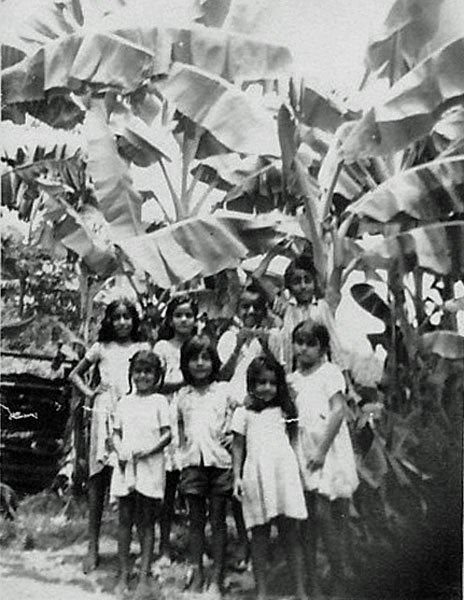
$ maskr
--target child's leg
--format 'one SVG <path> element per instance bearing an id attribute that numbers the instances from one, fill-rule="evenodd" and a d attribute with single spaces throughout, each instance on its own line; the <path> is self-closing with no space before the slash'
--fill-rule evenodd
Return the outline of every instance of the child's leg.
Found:
<path id="1" fill-rule="evenodd" d="M 352 547 L 352 543 L 349 525 L 349 500 L 344 498 L 340 498 L 332 501 L 332 513 L 341 549 L 341 554 L 342 570 L 344 565 L 344 556 L 351 564 L 351 557 L 354 556 Z"/>
<path id="2" fill-rule="evenodd" d="M 160 523 L 160 554 L 169 557 L 170 551 L 170 539 L 171 527 L 174 514 L 174 510 L 175 498 L 181 471 L 168 471 L 166 474 L 166 484 Z"/>
<path id="3" fill-rule="evenodd" d="M 306 562 L 306 566 L 310 582 L 310 593 L 314 593 L 317 589 L 316 562 L 317 548 L 317 544 L 320 532 L 317 517 L 317 494 L 314 492 L 305 492 L 305 499 L 308 516 L 307 520 L 301 524 L 301 529 L 303 546 Z"/>
<path id="4" fill-rule="evenodd" d="M 212 536 L 212 543 L 213 567 L 212 582 L 219 591 L 222 587 L 224 573 L 225 553 L 227 541 L 226 512 L 228 498 L 224 495 L 211 495 L 209 503 L 209 508 Z"/>
<path id="5" fill-rule="evenodd" d="M 319 522 L 321 535 L 330 565 L 331 571 L 331 584 L 333 590 L 341 591 L 342 587 L 343 572 L 342 567 L 342 553 L 339 536 L 334 522 L 332 502 L 325 496 L 317 494 L 317 517 Z"/>
<path id="6" fill-rule="evenodd" d="M 135 493 L 133 492 L 127 496 L 119 497 L 119 520 L 118 543 L 118 550 L 120 566 L 120 582 L 123 587 L 127 587 L 130 573 L 130 565 L 129 565 L 131 537 L 132 529 L 135 520 L 136 502 Z"/>
<path id="7" fill-rule="evenodd" d="M 141 551 L 141 560 L 139 586 L 143 587 L 147 587 L 149 583 L 149 578 L 153 559 L 154 537 L 154 529 L 157 516 L 160 510 L 159 501 L 152 498 L 137 494 L 138 508 L 140 511 Z"/>
<path id="8" fill-rule="evenodd" d="M 189 541 L 190 559 L 194 568 L 194 572 L 191 586 L 193 591 L 201 591 L 204 583 L 203 562 L 203 556 L 205 544 L 206 505 L 206 498 L 202 496 L 193 494 L 189 494 L 187 497 L 189 508 Z"/>
<path id="9" fill-rule="evenodd" d="M 104 505 L 106 492 L 109 486 L 111 478 L 111 467 L 104 467 L 100 472 L 89 478 L 87 486 L 88 490 L 88 532 L 89 538 L 88 553 L 84 560 L 83 569 L 84 573 L 88 573 L 96 568 L 98 564 L 99 539 Z"/>
<path id="10" fill-rule="evenodd" d="M 242 505 L 235 497 L 233 497 L 231 503 L 232 512 L 234 519 L 238 537 L 243 555 L 243 561 L 245 563 L 249 560 L 250 552 L 250 545 L 244 520 L 243 516 Z M 239 561 L 240 564 L 242 561 Z"/>
<path id="11" fill-rule="evenodd" d="M 253 565 L 253 569 L 257 590 L 257 596 L 258 600 L 265 600 L 267 597 L 267 557 L 270 532 L 270 524 L 256 526 L 251 529 L 251 552 Z"/>
<path id="12" fill-rule="evenodd" d="M 300 542 L 299 527 L 299 522 L 294 519 L 283 517 L 277 518 L 277 524 L 280 541 L 284 548 L 286 553 L 288 568 L 292 572 L 295 588 L 295 595 L 298 600 L 303 600 L 307 598 L 305 590 L 304 571 L 304 565 L 303 554 Z"/>

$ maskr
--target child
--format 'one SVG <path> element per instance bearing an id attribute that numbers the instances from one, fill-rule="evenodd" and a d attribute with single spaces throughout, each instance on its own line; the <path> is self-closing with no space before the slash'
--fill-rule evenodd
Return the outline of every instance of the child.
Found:
<path id="1" fill-rule="evenodd" d="M 208 500 L 212 537 L 213 574 L 209 592 L 212 597 L 221 597 L 226 543 L 226 510 L 227 502 L 232 490 L 232 463 L 231 456 L 227 448 L 227 432 L 233 402 L 228 393 L 228 384 L 216 381 L 220 364 L 217 352 L 210 339 L 205 335 L 196 335 L 181 347 L 181 368 L 184 378 L 188 385 L 178 392 L 178 405 L 180 436 L 182 459 L 181 490 L 186 497 L 189 507 L 189 544 L 193 569 L 189 584 L 194 591 L 201 591 L 204 584 L 204 575 L 202 561 L 205 542 L 206 506 Z"/>
<path id="2" fill-rule="evenodd" d="M 292 342 L 292 333 L 298 324 L 308 319 L 324 324 L 331 333 L 331 348 L 335 361 L 344 369 L 348 369 L 346 352 L 341 348 L 341 344 L 335 331 L 335 323 L 334 314 L 336 306 L 330 307 L 326 300 L 320 297 L 318 286 L 318 276 L 311 257 L 303 254 L 290 262 L 284 274 L 284 285 L 290 294 L 290 299 L 284 308 L 281 335 L 279 360 L 285 367 L 286 373 L 291 373 L 294 368 L 294 360 Z"/>
<path id="3" fill-rule="evenodd" d="M 167 307 L 165 318 L 159 333 L 160 340 L 154 345 L 154 350 L 164 362 L 166 371 L 162 392 L 166 394 L 170 409 L 171 419 L 172 442 L 166 449 L 166 485 L 161 519 L 160 546 L 161 561 L 165 564 L 170 564 L 170 536 L 172 520 L 174 515 L 174 503 L 179 480 L 181 467 L 178 447 L 179 443 L 177 428 L 177 407 L 173 394 L 185 384 L 180 367 L 180 350 L 183 343 L 192 336 L 194 329 L 198 310 L 197 305 L 188 294 L 183 293 L 172 298 Z"/>
<path id="4" fill-rule="evenodd" d="M 127 375 L 130 357 L 138 350 L 149 349 L 149 344 L 139 342 L 139 319 L 136 306 L 126 299 L 115 300 L 107 306 L 98 336 L 98 342 L 94 344 L 70 374 L 70 379 L 75 387 L 86 397 L 84 409 L 91 413 L 90 429 L 88 497 L 89 513 L 89 542 L 88 553 L 84 560 L 83 569 L 85 574 L 95 569 L 99 562 L 98 552 L 99 536 L 105 496 L 111 480 L 110 454 L 112 446 L 112 421 L 116 404 L 120 397 L 126 393 L 128 388 Z M 97 389 L 91 389 L 82 378 L 92 365 L 98 365 L 100 377 L 100 384 Z"/>
<path id="5" fill-rule="evenodd" d="M 296 410 L 290 398 L 283 368 L 271 354 L 254 358 L 247 371 L 247 384 L 249 395 L 245 406 L 237 408 L 233 416 L 231 428 L 234 433 L 233 449 L 234 495 L 241 499 L 246 526 L 251 530 L 252 559 L 259 600 L 267 598 L 266 564 L 271 522 L 276 520 L 280 537 L 287 554 L 288 566 L 294 577 L 297 599 L 306 598 L 304 587 L 303 558 L 299 543 L 298 521 L 306 519 L 307 515 L 297 462 L 286 431 L 285 420 L 296 421 Z"/>
<path id="6" fill-rule="evenodd" d="M 257 284 L 252 283 L 243 290 L 238 303 L 236 324 L 223 333 L 218 343 L 218 353 L 222 364 L 221 377 L 229 381 L 235 397 L 239 403 L 243 403 L 246 395 L 246 372 L 252 360 L 273 345 L 273 336 L 278 332 L 263 329 L 262 325 L 267 315 L 267 301 L 264 294 Z M 235 566 L 236 570 L 243 570 L 247 568 L 249 557 L 249 545 L 246 528 L 243 518 L 241 505 L 234 496 L 232 502 L 232 510 L 238 535 L 243 551 L 243 558 L 238 560 Z"/>
<path id="7" fill-rule="evenodd" d="M 238 398 L 246 396 L 246 371 L 252 360 L 269 347 L 269 338 L 275 332 L 263 329 L 263 323 L 267 314 L 267 300 L 261 289 L 255 284 L 249 284 L 243 291 L 239 299 L 235 324 L 222 334 L 218 342 L 218 353 L 222 364 L 221 373 L 222 378 L 230 382 Z"/>
<path id="8" fill-rule="evenodd" d="M 171 440 L 169 409 L 165 397 L 155 392 L 156 387 L 162 379 L 162 367 L 160 358 L 151 351 L 138 351 L 131 360 L 129 370 L 130 392 L 119 400 L 115 414 L 113 432 L 113 440 L 118 462 L 114 470 L 111 485 L 111 495 L 119 498 L 119 523 L 118 550 L 120 565 L 120 581 L 118 586 L 121 594 L 127 592 L 130 572 L 129 559 L 132 526 L 137 521 L 141 547 L 141 563 L 139 584 L 136 593 L 136 597 L 144 597 L 150 592 L 149 579 L 153 555 L 155 518 L 160 511 L 165 485 L 165 470 L 163 449 Z"/>
<path id="9" fill-rule="evenodd" d="M 322 536 L 331 568 L 331 578 L 334 593 L 342 592 L 342 555 L 341 546 L 347 514 L 347 504 L 358 484 L 355 461 L 348 428 L 344 415 L 345 402 L 344 398 L 345 380 L 339 367 L 327 360 L 331 340 L 326 327 L 309 321 L 296 326 L 293 335 L 293 344 L 297 370 L 291 377 L 290 381 L 296 393 L 296 402 L 299 418 L 299 438 L 297 452 L 309 518 L 303 528 L 312 587 L 316 588 L 315 575 L 316 549 L 318 535 Z"/>

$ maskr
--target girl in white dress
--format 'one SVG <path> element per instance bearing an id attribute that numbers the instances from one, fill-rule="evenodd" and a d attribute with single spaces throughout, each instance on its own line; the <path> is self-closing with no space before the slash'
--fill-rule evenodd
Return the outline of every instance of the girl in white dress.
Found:
<path id="1" fill-rule="evenodd" d="M 271 524 L 275 519 L 282 544 L 287 553 L 288 566 L 294 576 L 296 596 L 300 599 L 306 598 L 303 571 L 303 558 L 300 546 L 298 521 L 306 519 L 307 515 L 296 457 L 287 434 L 287 423 L 290 431 L 295 428 L 296 410 L 290 398 L 283 368 L 271 354 L 256 357 L 250 364 L 247 373 L 247 386 L 249 394 L 244 406 L 238 407 L 234 412 L 231 428 L 234 433 L 233 450 L 234 494 L 242 503 L 246 527 L 251 530 L 251 546 L 253 567 L 259 600 L 267 598 L 267 555 Z"/>
<path id="2" fill-rule="evenodd" d="M 165 484 L 165 462 L 163 450 L 171 439 L 169 411 L 165 396 L 154 392 L 163 375 L 160 357 L 149 351 L 140 351 L 135 354 L 130 362 L 129 377 L 132 390 L 119 401 L 115 413 L 113 431 L 113 442 L 117 457 L 117 465 L 114 470 L 111 483 L 111 495 L 119 499 L 119 521 L 118 550 L 120 565 L 120 575 L 119 590 L 122 594 L 127 591 L 130 572 L 129 555 L 133 524 L 137 522 L 141 548 L 141 558 L 140 577 L 136 597 L 145 597 L 150 590 L 149 579 L 153 554 L 155 521 L 160 512 Z"/>
<path id="3" fill-rule="evenodd" d="M 293 350 L 298 370 L 288 379 L 296 394 L 295 399 L 299 417 L 297 455 L 304 488 L 308 517 L 304 530 L 308 564 L 313 588 L 316 588 L 315 575 L 316 547 L 318 537 L 322 536 L 331 568 L 331 580 L 334 593 L 339 594 L 343 591 L 342 572 L 342 555 L 341 544 L 344 537 L 347 518 L 348 501 L 358 485 L 358 480 L 353 449 L 345 416 L 345 380 L 339 367 L 327 360 L 330 344 L 330 338 L 326 326 L 307 321 L 297 326 L 293 333 Z"/>
<path id="4" fill-rule="evenodd" d="M 150 348 L 147 342 L 140 342 L 139 319 L 135 305 L 127 299 L 120 299 L 108 304 L 98 335 L 98 341 L 88 351 L 69 376 L 72 383 L 85 397 L 84 409 L 91 415 L 90 423 L 89 456 L 89 478 L 87 484 L 89 519 L 89 544 L 83 567 L 84 573 L 94 570 L 99 562 L 98 550 L 100 529 L 105 497 L 110 484 L 114 455 L 112 458 L 112 429 L 114 412 L 118 399 L 127 392 L 129 385 L 127 377 L 130 359 L 138 350 Z M 83 378 L 93 365 L 97 365 L 100 377 L 100 382 L 96 390 L 89 387 Z"/>
<path id="5" fill-rule="evenodd" d="M 192 336 L 195 327 L 198 310 L 196 302 L 186 293 L 182 293 L 173 297 L 167 307 L 165 318 L 159 332 L 159 339 L 155 345 L 154 350 L 164 362 L 166 371 L 162 391 L 166 396 L 170 408 L 172 440 L 165 451 L 166 459 L 166 485 L 160 524 L 160 564 L 166 565 L 170 563 L 170 536 L 176 495 L 181 471 L 177 417 L 176 393 L 185 383 L 180 367 L 180 351 L 182 344 Z"/>

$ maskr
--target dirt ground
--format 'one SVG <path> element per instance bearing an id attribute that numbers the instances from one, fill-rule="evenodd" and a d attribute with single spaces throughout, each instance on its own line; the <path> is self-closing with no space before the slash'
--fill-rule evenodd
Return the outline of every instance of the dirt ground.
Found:
<path id="1" fill-rule="evenodd" d="M 113 591 L 116 583 L 117 575 L 117 562 L 115 540 L 105 537 L 102 541 L 101 554 L 101 563 L 98 570 L 88 575 L 82 574 L 81 565 L 86 548 L 85 542 L 79 542 L 58 550 L 47 550 L 43 549 L 23 550 L 11 548 L 3 550 L 0 560 L 1 600 L 50 600 L 51 598 L 71 600 L 107 600 L 115 598 Z M 182 590 L 187 573 L 187 563 L 174 563 L 173 565 L 159 569 L 154 565 L 153 573 L 159 578 L 166 600 L 197 600 L 201 598 L 207 600 L 207 594 L 200 595 Z M 240 598 L 246 600 L 252 597 L 253 580 L 250 571 L 242 574 L 230 574 L 226 581 L 228 588 L 226 598 Z M 137 564 L 135 562 L 133 588 L 136 583 Z M 135 544 L 132 550 L 136 551 Z"/>

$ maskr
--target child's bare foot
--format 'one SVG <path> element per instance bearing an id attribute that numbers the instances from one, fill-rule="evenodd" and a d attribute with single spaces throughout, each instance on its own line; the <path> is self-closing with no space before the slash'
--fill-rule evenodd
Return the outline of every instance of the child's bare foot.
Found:
<path id="1" fill-rule="evenodd" d="M 83 560 L 82 567 L 83 573 L 86 574 L 90 573 L 92 571 L 96 570 L 99 564 L 99 559 L 98 552 L 94 551 L 89 551 Z"/>
<path id="2" fill-rule="evenodd" d="M 190 590 L 194 592 L 202 592 L 204 585 L 204 575 L 202 571 L 197 567 L 193 567 L 189 572 L 187 576 L 186 586 L 185 587 Z"/>
<path id="3" fill-rule="evenodd" d="M 152 587 L 150 580 L 146 577 L 142 577 L 139 581 L 134 594 L 133 600 L 152 600 L 154 593 L 153 585 Z"/>
<path id="4" fill-rule="evenodd" d="M 114 591 L 115 594 L 117 598 L 122 600 L 122 599 L 126 598 L 129 593 L 130 593 L 129 586 L 129 576 L 127 575 L 121 575 L 120 579 L 119 579 Z"/>
<path id="5" fill-rule="evenodd" d="M 207 591 L 208 599 L 209 600 L 221 600 L 223 596 L 221 586 L 216 582 L 212 582 L 209 586 Z"/>

